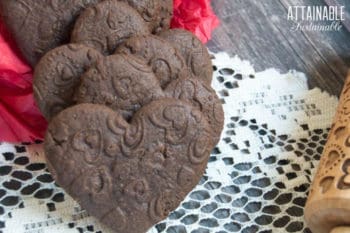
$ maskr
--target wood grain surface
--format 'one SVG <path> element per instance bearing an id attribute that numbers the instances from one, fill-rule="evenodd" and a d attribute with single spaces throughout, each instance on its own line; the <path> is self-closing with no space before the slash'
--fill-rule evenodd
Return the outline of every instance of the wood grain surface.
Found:
<path id="1" fill-rule="evenodd" d="M 319 87 L 323 90 L 335 95 L 339 95 L 343 85 L 348 70 L 350 66 L 350 0 L 265 0 L 261 1 L 251 0 L 213 0 L 212 5 L 214 10 L 221 20 L 220 26 L 215 30 L 212 40 L 208 42 L 209 49 L 215 52 L 221 51 L 225 51 L 232 55 L 237 55 L 241 58 L 251 61 L 258 72 L 268 68 L 274 67 L 284 72 L 293 69 L 306 73 L 309 79 L 309 87 Z M 334 5 L 345 6 L 345 21 L 341 22 L 342 28 L 338 31 L 303 31 L 299 30 L 295 31 L 291 30 L 292 26 L 296 23 L 287 19 L 289 6 L 319 6 Z M 320 25 L 328 25 L 332 21 L 316 21 L 315 24 Z"/>

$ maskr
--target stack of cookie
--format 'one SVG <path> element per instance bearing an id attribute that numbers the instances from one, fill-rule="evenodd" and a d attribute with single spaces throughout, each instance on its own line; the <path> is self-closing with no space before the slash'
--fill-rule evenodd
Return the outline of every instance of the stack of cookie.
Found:
<path id="1" fill-rule="evenodd" d="M 52 49 L 69 42 L 72 34 L 72 41 L 82 41 L 82 39 L 91 36 L 90 40 L 95 46 L 101 43 L 106 46 L 113 46 L 110 44 L 116 44 L 134 33 L 141 34 L 157 33 L 162 30 L 169 28 L 173 10 L 173 4 L 172 0 L 118 0 L 112 1 L 94 0 L 0 0 L 0 13 L 7 27 L 13 36 L 20 50 L 29 63 L 34 67 L 42 56 Z M 98 7 L 87 9 L 90 7 L 103 2 L 105 2 Z M 110 36 L 100 34 L 103 30 L 106 34 L 109 29 Z M 93 35 L 107 36 L 104 38 Z M 113 2 L 119 1 L 118 6 Z M 112 47 L 100 49 L 113 49 Z"/>
<path id="2" fill-rule="evenodd" d="M 63 18 L 55 32 L 50 24 L 44 34 L 35 30 L 45 30 L 37 20 L 32 36 L 34 46 L 23 45 L 24 53 L 34 65 L 39 57 L 42 57 L 35 68 L 34 79 L 34 93 L 39 107 L 49 123 L 44 145 L 49 168 L 58 183 L 90 213 L 117 232 L 130 233 L 144 232 L 153 225 L 167 216 L 170 211 L 174 210 L 199 181 L 204 171 L 211 151 L 219 140 L 223 124 L 223 112 L 220 100 L 210 85 L 212 76 L 212 65 L 206 48 L 196 37 L 189 32 L 181 30 L 169 30 L 172 6 L 171 1 L 164 0 L 124 1 L 112 0 L 98 1 L 76 0 L 72 1 L 50 0 L 48 6 L 33 0 L 2 0 L 1 9 L 12 9 L 17 8 L 25 11 L 27 20 L 20 21 L 21 16 L 7 16 L 16 37 L 16 32 L 23 30 L 28 20 L 41 18 L 34 14 L 33 10 L 42 10 L 51 23 L 50 12 Z M 52 49 L 66 40 L 65 36 L 72 24 L 70 43 Z M 38 44 L 47 46 L 38 50 Z M 56 7 L 62 11 L 55 12 Z"/>

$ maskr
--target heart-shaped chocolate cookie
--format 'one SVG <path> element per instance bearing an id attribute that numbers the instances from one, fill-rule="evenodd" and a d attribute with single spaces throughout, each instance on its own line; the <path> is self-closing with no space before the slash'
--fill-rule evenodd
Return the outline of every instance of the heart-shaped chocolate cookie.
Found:
<path id="1" fill-rule="evenodd" d="M 48 121 L 50 119 L 56 114 L 66 108 L 74 104 L 73 97 L 76 89 L 80 84 L 80 76 L 98 60 L 102 58 L 102 55 L 95 49 L 78 44 L 69 44 L 58 47 L 52 50 L 43 56 L 35 68 L 33 83 L 33 86 L 35 99 L 42 113 Z"/>
<path id="2" fill-rule="evenodd" d="M 224 120 L 224 114 L 221 101 L 218 98 L 214 90 L 207 84 L 200 80 L 196 78 L 182 78 L 173 81 L 166 87 L 165 92 L 166 96 L 169 97 L 179 99 L 191 103 L 196 109 L 200 110 L 208 122 L 211 128 L 212 132 L 212 136 L 215 144 L 219 142 L 221 133 L 223 128 Z"/>
<path id="3" fill-rule="evenodd" d="M 118 0 L 126 2 L 135 9 L 137 10 L 142 17 L 149 25 L 153 33 L 159 32 L 164 29 L 169 29 L 171 20 L 173 13 L 173 0 Z"/>
<path id="4" fill-rule="evenodd" d="M 202 114 L 191 105 L 180 100 L 164 98 L 153 102 L 143 107 L 134 115 L 129 124 L 121 115 L 107 107 L 101 105 L 87 104 L 76 105 L 61 112 L 50 122 L 44 145 L 49 167 L 57 182 L 91 214 L 95 216 L 118 233 L 133 233 L 144 232 L 153 225 L 167 216 L 170 211 L 174 210 L 198 182 L 205 169 L 210 152 L 214 145 L 210 132 L 210 127 Z"/>
<path id="5" fill-rule="evenodd" d="M 189 75 L 186 77 L 174 80 L 162 88 L 158 79 L 144 60 L 132 55 L 119 54 L 106 57 L 101 59 L 84 74 L 81 79 L 81 83 L 76 95 L 76 99 L 77 103 L 93 103 L 106 105 L 119 112 L 128 120 L 138 109 L 154 100 L 169 97 L 180 99 L 189 103 L 200 111 L 210 124 L 212 137 L 216 144 L 219 140 L 224 120 L 224 116 L 221 103 L 213 89 L 203 81 Z"/>
<path id="6" fill-rule="evenodd" d="M 85 73 L 81 78 L 81 83 L 77 91 L 75 99 L 77 103 L 93 103 L 105 105 L 122 114 L 122 115 L 128 121 L 134 113 L 143 106 L 155 99 L 158 99 L 164 96 L 163 92 L 157 79 L 149 66 L 143 61 L 134 56 L 118 55 L 113 55 L 101 59 Z"/>
<path id="7" fill-rule="evenodd" d="M 130 37 L 138 35 L 147 35 L 151 33 L 151 30 L 146 22 L 136 10 L 126 3 L 113 0 L 105 0 L 87 9 L 80 15 L 75 24 L 71 36 L 71 42 L 84 44 L 95 48 L 105 55 L 111 54 L 115 51 L 116 47 Z"/>
<path id="8" fill-rule="evenodd" d="M 25 0 L 0 0 L 0 14 L 4 20 L 8 29 L 14 37 L 20 49 L 24 56 L 31 65 L 35 66 L 38 61 L 45 53 L 54 48 L 65 43 L 69 42 L 70 36 L 70 32 L 74 24 L 75 20 L 82 10 L 101 1 L 101 0 Z"/>
<path id="9" fill-rule="evenodd" d="M 190 69 L 193 74 L 194 75 L 203 79 L 209 84 L 211 84 L 213 73 L 212 64 L 208 50 L 196 36 L 189 31 L 181 29 L 172 29 L 168 30 L 162 31 L 157 35 L 168 41 L 174 45 L 177 50 L 181 53 L 184 58 L 187 65 Z"/>
<path id="10" fill-rule="evenodd" d="M 152 69 L 154 73 L 158 79 L 162 88 L 166 87 L 171 81 L 184 77 L 188 78 L 190 73 L 184 59 L 178 50 L 170 43 L 164 39 L 154 35 L 148 35 L 142 36 L 132 37 L 119 46 L 116 51 L 116 54 L 131 54 L 140 58 L 144 60 Z"/>

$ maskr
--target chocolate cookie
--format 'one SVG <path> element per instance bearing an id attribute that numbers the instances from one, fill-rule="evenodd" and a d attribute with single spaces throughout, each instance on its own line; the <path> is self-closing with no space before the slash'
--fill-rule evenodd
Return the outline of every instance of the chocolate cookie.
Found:
<path id="1" fill-rule="evenodd" d="M 69 1 L 55 0 L 0 0 L 0 12 L 9 30 L 14 37 L 20 49 L 24 56 L 33 67 L 45 53 L 54 48 L 68 42 L 70 33 L 75 20 L 82 10 L 101 1 L 102 0 L 73 0 Z"/>
<path id="2" fill-rule="evenodd" d="M 115 51 L 117 53 L 132 54 L 142 58 L 151 66 L 153 71 L 157 77 L 160 82 L 162 88 L 164 88 L 173 80 L 183 77 L 189 77 L 189 72 L 182 56 L 174 47 L 174 46 L 165 40 L 159 37 L 152 35 L 133 37 L 129 39 Z"/>
<path id="3" fill-rule="evenodd" d="M 90 68 L 82 77 L 82 80 L 75 97 L 76 103 L 89 103 L 102 104 L 108 106 L 114 110 L 119 112 L 123 115 L 124 119 L 129 120 L 133 113 L 145 105 L 154 100 L 166 97 L 170 97 L 187 101 L 200 110 L 212 128 L 212 136 L 215 143 L 219 141 L 224 121 L 222 105 L 214 90 L 207 84 L 195 77 L 184 77 L 172 80 L 169 84 L 162 87 L 160 83 L 150 67 L 141 59 L 131 54 L 125 54 L 121 53 L 101 59 L 95 66 Z"/>
<path id="4" fill-rule="evenodd" d="M 214 145 L 208 132 L 210 128 L 200 112 L 194 109 L 190 104 L 174 99 L 164 99 L 147 104 L 135 114 L 129 124 L 119 114 L 104 106 L 88 104 L 77 105 L 61 112 L 50 122 L 44 145 L 49 169 L 59 184 L 91 214 L 95 216 L 117 233 L 143 233 L 156 223 L 164 219 L 170 211 L 174 210 L 198 182 L 205 169 L 211 149 Z"/>
<path id="5" fill-rule="evenodd" d="M 100 60 L 97 64 L 89 69 L 82 77 L 82 81 L 76 95 L 76 100 L 80 103 L 96 103 L 106 105 L 122 114 L 125 119 L 130 119 L 132 114 L 144 105 L 154 100 L 164 96 L 160 85 L 151 68 L 142 60 L 132 55 L 112 55 Z"/>
<path id="6" fill-rule="evenodd" d="M 71 42 L 85 44 L 94 47 L 106 55 L 113 53 L 118 45 L 132 36 L 142 35 L 146 35 L 151 33 L 150 29 L 138 12 L 126 3 L 112 0 L 106 0 L 85 10 L 78 19 L 74 27 L 71 38 Z"/>
<path id="7" fill-rule="evenodd" d="M 213 141 L 216 145 L 219 142 L 224 123 L 224 114 L 221 102 L 213 89 L 207 84 L 196 78 L 184 78 L 172 81 L 167 87 L 165 91 L 166 92 L 166 96 L 182 100 L 183 101 L 188 101 L 199 110 L 200 110 L 208 122 L 211 128 Z"/>
<path id="8" fill-rule="evenodd" d="M 35 99 L 42 113 L 48 120 L 64 109 L 74 104 L 73 98 L 76 88 L 80 83 L 80 76 L 92 65 L 103 56 L 96 50 L 79 44 L 70 44 L 62 46 L 50 51 L 43 57 L 35 68 L 33 86 Z"/>
<path id="9" fill-rule="evenodd" d="M 142 17 L 149 25 L 153 33 L 156 33 L 160 31 L 169 29 L 170 25 L 170 21 L 172 17 L 173 11 L 173 0 L 119 0 L 126 2 L 130 5 L 137 10 Z"/>
<path id="10" fill-rule="evenodd" d="M 157 33 L 161 31 L 162 30 L 167 30 L 170 28 L 171 20 L 173 16 L 173 10 L 174 12 L 173 5 L 173 0 L 159 0 L 161 4 L 160 18 L 161 20 L 159 25 L 161 26 L 157 29 L 152 32 Z"/>
<path id="11" fill-rule="evenodd" d="M 188 31 L 180 29 L 171 29 L 173 30 L 168 30 L 160 32 L 159 36 L 167 40 L 172 43 L 180 51 L 192 73 L 209 84 L 211 83 L 213 72 L 211 59 L 207 49 L 195 35 Z"/>

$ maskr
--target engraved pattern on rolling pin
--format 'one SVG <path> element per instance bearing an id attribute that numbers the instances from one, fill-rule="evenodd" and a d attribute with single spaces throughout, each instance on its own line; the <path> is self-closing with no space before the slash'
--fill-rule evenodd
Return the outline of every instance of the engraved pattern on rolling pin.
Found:
<path id="1" fill-rule="evenodd" d="M 328 138 L 319 167 L 314 179 L 309 195 L 305 210 L 305 218 L 310 227 L 313 232 L 322 233 L 330 233 L 336 226 L 350 225 L 350 209 L 349 205 L 350 201 L 350 130 L 349 122 L 350 118 L 350 72 L 349 74 L 340 97 L 338 108 Z"/>

